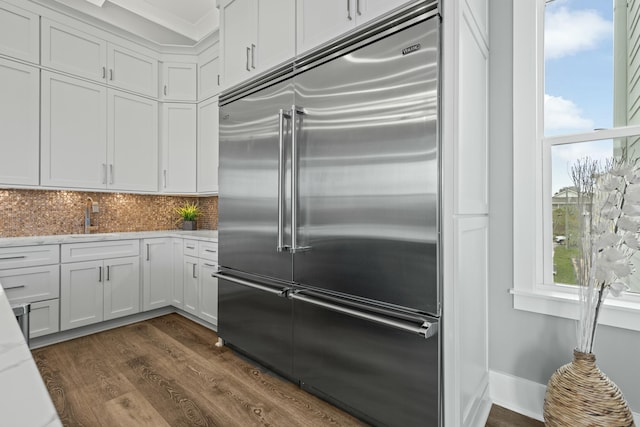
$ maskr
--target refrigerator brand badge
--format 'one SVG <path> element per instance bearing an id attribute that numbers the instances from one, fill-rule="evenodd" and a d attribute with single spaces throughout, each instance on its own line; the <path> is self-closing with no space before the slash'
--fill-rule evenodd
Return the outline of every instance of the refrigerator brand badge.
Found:
<path id="1" fill-rule="evenodd" d="M 418 43 L 416 44 L 415 44 L 405 48 L 402 50 L 402 54 L 405 55 L 412 53 L 419 50 L 421 47 L 422 46 Z"/>

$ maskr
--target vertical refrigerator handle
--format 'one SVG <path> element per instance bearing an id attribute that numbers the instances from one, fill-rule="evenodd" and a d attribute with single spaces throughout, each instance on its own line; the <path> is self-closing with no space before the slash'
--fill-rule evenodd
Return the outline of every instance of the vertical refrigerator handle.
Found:
<path id="1" fill-rule="evenodd" d="M 297 135 L 298 128 L 297 124 L 298 118 L 304 115 L 304 109 L 293 104 L 291 112 L 291 118 L 292 122 L 291 131 L 292 136 L 291 141 L 291 194 L 292 201 L 291 204 L 291 246 L 290 253 L 301 252 L 311 248 L 298 246 L 297 240 L 299 198 L 298 191 L 299 165 L 298 140 Z"/>
<path id="2" fill-rule="evenodd" d="M 284 132 L 284 120 L 291 117 L 289 114 L 285 113 L 283 109 L 280 109 L 278 114 L 279 126 L 278 155 L 278 190 L 277 194 L 278 212 L 277 239 L 277 245 L 276 250 L 279 252 L 288 251 L 289 247 L 284 244 L 284 219 L 284 212 L 285 208 L 284 203 L 284 189 L 285 167 Z"/>

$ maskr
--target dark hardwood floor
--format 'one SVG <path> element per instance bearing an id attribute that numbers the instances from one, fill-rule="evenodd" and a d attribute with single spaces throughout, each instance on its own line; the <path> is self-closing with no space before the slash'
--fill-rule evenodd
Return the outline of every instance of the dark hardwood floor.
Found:
<path id="1" fill-rule="evenodd" d="M 214 347 L 217 337 L 215 333 L 177 314 L 173 314 L 34 350 L 33 355 L 64 426 L 225 426 L 246 426 L 259 425 L 282 426 L 361 426 L 366 425 L 346 413 L 307 393 L 295 385 L 265 372 L 239 357 L 227 348 Z M 518 427 L 537 426 L 542 424 L 494 406 L 486 426 L 497 427 L 507 426 Z"/>

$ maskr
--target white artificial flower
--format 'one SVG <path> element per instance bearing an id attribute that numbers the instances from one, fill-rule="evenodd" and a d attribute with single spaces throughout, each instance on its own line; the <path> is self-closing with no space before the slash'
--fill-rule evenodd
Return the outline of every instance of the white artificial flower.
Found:
<path id="1" fill-rule="evenodd" d="M 599 234 L 598 232 L 599 236 L 596 240 L 596 249 L 598 250 L 603 249 L 617 245 L 621 240 L 621 236 L 607 230 Z"/>
<path id="2" fill-rule="evenodd" d="M 595 277 L 598 282 L 607 282 L 611 280 L 612 276 L 612 270 L 610 267 L 611 263 L 604 261 L 603 259 L 601 263 L 600 260 L 596 263 L 595 268 L 596 270 Z"/>
<path id="3" fill-rule="evenodd" d="M 631 266 L 628 261 L 626 262 L 621 262 L 613 263 L 612 266 L 613 273 L 614 273 L 616 277 L 621 279 L 626 277 L 630 275 L 632 273 L 632 269 Z"/>
<path id="4" fill-rule="evenodd" d="M 629 217 L 625 216 L 623 216 L 618 219 L 616 224 L 618 228 L 618 229 L 629 232 L 636 233 L 637 233 L 640 227 L 638 223 Z"/>
<path id="5" fill-rule="evenodd" d="M 622 186 L 623 182 L 622 178 L 620 177 L 610 175 L 606 175 L 599 183 L 599 187 L 606 191 L 613 191 L 618 189 Z"/>
<path id="6" fill-rule="evenodd" d="M 615 262 L 621 260 L 625 258 L 625 254 L 620 251 L 616 248 L 611 247 L 602 252 L 601 256 L 602 257 L 597 260 L 599 261 L 600 259 L 604 259 L 609 262 Z"/>
<path id="7" fill-rule="evenodd" d="M 625 203 L 629 203 L 636 204 L 640 202 L 640 185 L 636 184 L 632 185 L 629 185 L 624 196 Z"/>
<path id="8" fill-rule="evenodd" d="M 620 296 L 622 292 L 628 291 L 631 288 L 625 284 L 621 282 L 613 282 L 609 287 L 611 293 L 614 297 L 618 297 Z"/>
<path id="9" fill-rule="evenodd" d="M 625 203 L 622 209 L 622 212 L 626 215 L 628 215 L 634 217 L 640 217 L 640 205 L 636 204 L 629 203 Z"/>
<path id="10" fill-rule="evenodd" d="M 624 244 L 631 249 L 635 251 L 636 250 L 640 249 L 640 242 L 634 233 L 625 233 L 623 237 Z"/>

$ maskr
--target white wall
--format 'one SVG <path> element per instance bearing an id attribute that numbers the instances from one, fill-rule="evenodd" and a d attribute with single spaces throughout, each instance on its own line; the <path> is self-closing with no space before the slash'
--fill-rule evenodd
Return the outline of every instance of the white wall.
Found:
<path id="1" fill-rule="evenodd" d="M 576 343 L 575 332 L 575 322 L 568 320 L 513 309 L 513 298 L 507 291 L 513 287 L 513 175 L 512 148 L 513 144 L 512 89 L 512 52 L 515 48 L 512 42 L 512 0 L 491 0 L 489 4 L 490 10 L 490 92 L 489 185 L 490 191 L 489 284 L 489 362 L 491 370 L 545 385 L 554 370 L 571 361 L 573 349 Z M 640 370 L 637 366 L 640 362 L 640 333 L 599 325 L 594 349 L 598 365 L 621 389 L 634 412 L 640 412 Z"/>

